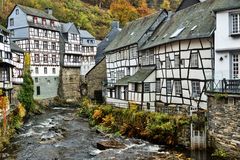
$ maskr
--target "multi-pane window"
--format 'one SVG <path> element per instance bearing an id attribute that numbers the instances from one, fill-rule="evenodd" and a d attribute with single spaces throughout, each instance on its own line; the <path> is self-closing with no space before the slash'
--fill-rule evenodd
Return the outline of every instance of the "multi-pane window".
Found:
<path id="1" fill-rule="evenodd" d="M 157 57 L 156 62 L 157 69 L 160 69 L 161 68 L 161 64 L 160 59 L 159 60 Z"/>
<path id="2" fill-rule="evenodd" d="M 48 37 L 47 30 L 43 30 L 43 35 L 44 37 Z"/>
<path id="3" fill-rule="evenodd" d="M 48 49 L 48 43 L 49 42 L 45 41 L 43 43 L 43 49 L 46 50 Z"/>
<path id="4" fill-rule="evenodd" d="M 171 94 L 172 92 L 172 85 L 171 80 L 167 79 L 166 82 L 166 92 L 167 94 Z"/>
<path id="5" fill-rule="evenodd" d="M 160 79 L 157 79 L 156 82 L 156 92 L 159 93 L 160 93 L 161 89 L 161 83 Z"/>
<path id="6" fill-rule="evenodd" d="M 175 55 L 174 60 L 174 66 L 175 68 L 179 68 L 179 61 L 180 63 L 179 55 Z"/>
<path id="7" fill-rule="evenodd" d="M 232 34 L 236 34 L 240 33 L 240 13 L 233 13 L 235 14 L 231 14 L 231 23 L 232 21 L 231 25 L 232 29 Z"/>
<path id="8" fill-rule="evenodd" d="M 68 44 L 68 50 L 71 51 L 72 51 L 72 45 L 70 44 Z"/>
<path id="9" fill-rule="evenodd" d="M 56 55 L 52 55 L 52 63 L 56 63 Z"/>
<path id="10" fill-rule="evenodd" d="M 39 54 L 34 54 L 34 61 L 35 63 L 39 63 Z"/>
<path id="11" fill-rule="evenodd" d="M 9 76 L 10 71 L 9 73 L 9 68 L 0 68 L 0 81 L 9 81 L 10 79 L 10 74 Z"/>
<path id="12" fill-rule="evenodd" d="M 39 49 L 39 41 L 38 40 L 34 40 L 34 47 L 35 49 Z"/>
<path id="13" fill-rule="evenodd" d="M 34 34 L 35 36 L 39 36 L 39 29 L 34 29 Z"/>
<path id="14" fill-rule="evenodd" d="M 74 51 L 79 51 L 80 50 L 80 46 L 76 44 L 74 46 Z"/>
<path id="15" fill-rule="evenodd" d="M 52 50 L 56 50 L 56 43 L 54 42 L 50 43 L 52 44 Z"/>
<path id="16" fill-rule="evenodd" d="M 10 18 L 10 26 L 14 26 L 14 18 Z"/>
<path id="17" fill-rule="evenodd" d="M 150 92 L 150 83 L 144 83 L 144 92 Z"/>
<path id="18" fill-rule="evenodd" d="M 181 81 L 175 81 L 175 91 L 176 95 L 178 95 L 182 94 L 182 92 Z"/>
<path id="19" fill-rule="evenodd" d="M 170 68 L 171 66 L 171 62 L 169 57 L 166 57 L 166 68 Z"/>
<path id="20" fill-rule="evenodd" d="M 47 74 L 47 67 L 44 67 L 44 74 Z"/>
<path id="21" fill-rule="evenodd" d="M 67 55 L 67 62 L 70 62 L 71 60 L 71 56 L 69 55 Z"/>
<path id="22" fill-rule="evenodd" d="M 237 54 L 233 54 L 233 59 L 232 57 L 233 63 L 232 62 L 233 66 L 233 77 L 234 79 L 238 79 L 239 77 L 239 55 Z"/>
<path id="23" fill-rule="evenodd" d="M 201 92 L 200 86 L 200 82 L 198 81 L 192 81 L 192 96 L 195 97 L 199 97 Z"/>
<path id="24" fill-rule="evenodd" d="M 35 69 L 35 74 L 39 74 L 39 70 L 37 66 Z"/>
<path id="25" fill-rule="evenodd" d="M 43 57 L 43 59 L 44 63 L 48 63 L 48 55 L 45 54 Z"/>
<path id="26" fill-rule="evenodd" d="M 198 67 L 198 53 L 192 53 L 191 56 L 190 63 L 191 67 L 196 68 L 194 67 Z"/>

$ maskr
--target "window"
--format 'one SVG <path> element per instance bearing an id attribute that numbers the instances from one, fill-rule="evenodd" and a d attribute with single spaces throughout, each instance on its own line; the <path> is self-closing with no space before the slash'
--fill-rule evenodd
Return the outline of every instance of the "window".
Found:
<path id="1" fill-rule="evenodd" d="M 35 17 L 33 19 L 34 24 L 37 24 L 37 19 L 39 18 Z"/>
<path id="2" fill-rule="evenodd" d="M 172 87 L 171 80 L 166 80 L 166 92 L 167 94 L 171 94 L 172 92 Z"/>
<path id="3" fill-rule="evenodd" d="M 180 63 L 178 62 L 180 62 L 179 55 L 175 55 L 174 62 L 174 66 L 175 68 L 179 68 Z"/>
<path id="4" fill-rule="evenodd" d="M 192 53 L 191 55 L 190 64 L 192 68 L 194 68 L 198 67 L 198 53 Z"/>
<path id="5" fill-rule="evenodd" d="M 232 14 L 231 15 L 231 30 L 232 28 L 231 33 L 232 34 L 239 34 L 240 32 L 240 13 L 234 13 Z"/>
<path id="6" fill-rule="evenodd" d="M 131 91 L 136 91 L 136 84 L 132 83 L 131 86 Z"/>
<path id="7" fill-rule="evenodd" d="M 46 19 L 44 17 L 42 20 L 42 24 L 45 25 L 46 25 Z"/>
<path id="8" fill-rule="evenodd" d="M 54 21 L 50 21 L 50 24 L 53 28 L 54 25 Z"/>
<path id="9" fill-rule="evenodd" d="M 47 30 L 43 30 L 43 35 L 44 37 L 48 37 Z"/>
<path id="10" fill-rule="evenodd" d="M 157 69 L 160 69 L 161 68 L 161 64 L 160 59 L 156 59 L 156 63 Z"/>
<path id="11" fill-rule="evenodd" d="M 38 40 L 34 40 L 34 47 L 35 49 L 39 49 L 39 41 Z"/>
<path id="12" fill-rule="evenodd" d="M 233 59 L 233 64 L 232 62 L 233 66 L 233 79 L 238 79 L 239 77 L 239 61 L 240 63 L 239 59 L 239 55 L 237 54 L 233 54 L 232 61 Z"/>
<path id="13" fill-rule="evenodd" d="M 171 66 L 171 62 L 169 57 L 166 57 L 166 68 L 170 68 Z"/>
<path id="14" fill-rule="evenodd" d="M 52 63 L 56 63 L 56 55 L 52 55 Z"/>
<path id="15" fill-rule="evenodd" d="M 34 29 L 34 34 L 35 36 L 39 36 L 39 29 Z"/>
<path id="16" fill-rule="evenodd" d="M 156 82 L 156 92 L 159 93 L 160 93 L 161 89 L 161 83 L 160 79 L 157 79 Z"/>
<path id="17" fill-rule="evenodd" d="M 76 44 L 74 46 L 74 51 L 79 51 L 80 50 L 80 46 Z"/>
<path id="18" fill-rule="evenodd" d="M 150 92 L 150 83 L 144 83 L 144 92 Z"/>
<path id="19" fill-rule="evenodd" d="M 200 86 L 200 82 L 198 81 L 192 81 L 192 96 L 195 97 L 199 97 L 201 92 Z"/>
<path id="20" fill-rule="evenodd" d="M 44 67 L 44 74 L 47 74 L 47 67 Z"/>
<path id="21" fill-rule="evenodd" d="M 35 83 L 38 83 L 38 78 L 36 76 L 35 81 Z"/>
<path id="22" fill-rule="evenodd" d="M 16 9 L 16 15 L 19 15 L 19 9 Z"/>
<path id="23" fill-rule="evenodd" d="M 37 95 L 40 95 L 40 86 L 37 86 Z"/>
<path id="24" fill-rule="evenodd" d="M 79 62 L 79 57 L 77 56 L 73 56 L 73 62 L 75 63 Z"/>
<path id="25" fill-rule="evenodd" d="M 67 62 L 71 62 L 71 56 L 69 55 L 67 55 Z"/>
<path id="26" fill-rule="evenodd" d="M 55 74 L 56 74 L 56 68 L 52 68 L 52 73 Z"/>
<path id="27" fill-rule="evenodd" d="M 72 47 L 71 44 L 68 44 L 68 50 L 71 51 L 72 51 Z"/>
<path id="28" fill-rule="evenodd" d="M 35 54 L 34 57 L 34 61 L 35 63 L 39 63 L 39 54 Z"/>
<path id="29" fill-rule="evenodd" d="M 35 69 L 35 74 L 39 74 L 39 70 L 37 66 Z"/>
<path id="30" fill-rule="evenodd" d="M 72 34 L 72 40 L 77 40 L 77 35 L 76 34 Z"/>
<path id="31" fill-rule="evenodd" d="M 175 91 L 176 95 L 178 95 L 182 94 L 181 81 L 175 81 Z"/>
<path id="32" fill-rule="evenodd" d="M 54 42 L 50 43 L 52 44 L 52 50 L 56 50 L 56 43 Z"/>
<path id="33" fill-rule="evenodd" d="M 45 54 L 43 57 L 43 59 L 44 63 L 48 63 L 48 55 Z"/>
<path id="34" fill-rule="evenodd" d="M 10 18 L 10 26 L 14 26 L 14 18 Z"/>
<path id="35" fill-rule="evenodd" d="M 48 43 L 49 42 L 45 41 L 43 43 L 43 49 L 46 50 L 48 49 Z"/>

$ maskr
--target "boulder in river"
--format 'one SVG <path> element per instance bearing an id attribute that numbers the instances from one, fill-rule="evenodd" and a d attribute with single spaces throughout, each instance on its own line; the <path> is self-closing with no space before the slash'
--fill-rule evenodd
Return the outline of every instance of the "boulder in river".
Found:
<path id="1" fill-rule="evenodd" d="M 119 142 L 115 140 L 110 140 L 108 141 L 102 141 L 97 143 L 97 148 L 101 150 L 112 149 L 121 149 L 126 147 L 124 144 Z"/>

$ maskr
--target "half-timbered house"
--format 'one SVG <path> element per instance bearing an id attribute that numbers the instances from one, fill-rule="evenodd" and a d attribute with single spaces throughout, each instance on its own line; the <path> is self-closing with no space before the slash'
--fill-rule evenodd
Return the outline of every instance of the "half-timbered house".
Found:
<path id="1" fill-rule="evenodd" d="M 107 69 L 107 80 L 108 88 L 106 102 L 116 104 L 127 106 L 129 98 L 131 99 L 131 95 L 128 95 L 129 88 L 128 87 L 129 77 L 135 75 L 137 79 L 139 71 L 141 74 L 143 71 L 139 70 L 139 66 L 138 49 L 152 34 L 156 27 L 162 23 L 167 16 L 167 14 L 165 11 L 161 11 L 154 14 L 138 19 L 127 24 L 123 29 L 116 37 L 108 46 L 105 50 Z M 134 99 L 134 101 L 139 101 L 136 103 L 141 103 L 141 99 Z"/>
<path id="2" fill-rule="evenodd" d="M 59 73 L 60 67 L 60 63 L 59 34 L 61 26 L 57 19 L 52 15 L 52 9 L 46 9 L 45 13 L 44 11 L 20 5 L 16 5 L 12 11 L 8 18 L 8 28 L 12 34 L 11 39 L 16 43 L 26 52 L 31 53 L 31 67 L 32 75 L 34 82 L 34 97 L 38 99 L 54 97 L 57 96 L 58 82 Z"/>
<path id="3" fill-rule="evenodd" d="M 81 70 L 80 74 L 84 76 L 95 64 L 95 58 L 97 50 L 97 42 L 94 36 L 90 34 L 87 30 L 81 30 L 79 29 L 81 41 L 82 48 L 81 49 L 82 54 L 81 61 Z"/>
<path id="4" fill-rule="evenodd" d="M 21 49 L 18 45 L 13 42 L 12 41 L 10 45 L 11 49 L 12 57 L 14 67 L 13 70 L 13 84 L 14 84 L 18 85 L 23 83 L 23 73 L 24 57 L 24 53 L 23 49 Z"/>
<path id="5" fill-rule="evenodd" d="M 81 49 L 80 38 L 80 34 L 77 28 L 74 24 L 75 23 L 62 23 L 61 26 L 62 26 L 61 35 L 61 44 L 60 46 L 61 50 L 61 54 L 62 58 L 61 59 L 61 63 L 63 67 L 76 67 L 80 68 L 81 62 Z"/>
<path id="6" fill-rule="evenodd" d="M 13 88 L 12 78 L 13 64 L 12 55 L 10 47 L 9 33 L 6 28 L 0 25 L 0 82 L 1 96 L 3 93 L 6 97 L 7 95 L 10 101 L 11 99 L 11 92 Z M 10 102 L 11 104 L 11 101 Z"/>
<path id="7" fill-rule="evenodd" d="M 213 79 L 213 56 L 214 52 L 213 35 L 215 27 L 215 18 L 211 13 L 216 1 L 210 0 L 205 2 L 199 3 L 181 10 L 177 12 L 155 31 L 150 40 L 143 45 L 140 52 L 141 65 L 143 66 L 155 64 L 156 68 L 155 73 L 155 79 L 148 83 L 144 84 L 144 93 L 146 90 L 149 92 L 148 97 L 145 101 L 149 102 L 151 107 L 155 106 L 155 110 L 164 112 L 173 113 L 181 111 L 187 113 L 190 109 L 195 110 L 200 108 L 203 109 L 207 109 L 207 97 L 205 93 L 205 87 L 208 81 Z"/>

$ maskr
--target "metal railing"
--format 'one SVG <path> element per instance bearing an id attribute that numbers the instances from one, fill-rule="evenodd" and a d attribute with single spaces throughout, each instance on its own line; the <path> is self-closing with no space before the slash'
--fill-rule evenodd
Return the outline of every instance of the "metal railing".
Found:
<path id="1" fill-rule="evenodd" d="M 223 79 L 224 80 L 220 80 L 216 82 L 217 81 L 211 81 L 207 82 L 206 87 L 206 91 L 209 92 L 216 92 L 225 93 L 240 94 L 240 79 L 229 80 Z"/>

